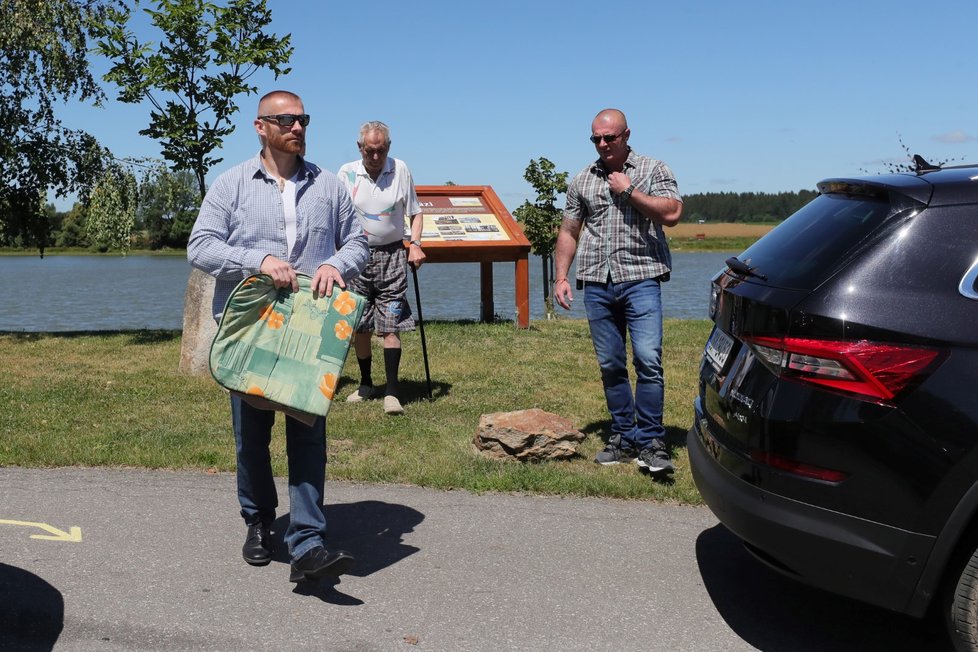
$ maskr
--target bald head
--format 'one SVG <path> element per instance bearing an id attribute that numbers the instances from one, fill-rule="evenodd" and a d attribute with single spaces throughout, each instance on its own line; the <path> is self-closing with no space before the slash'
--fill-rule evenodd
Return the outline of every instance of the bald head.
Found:
<path id="1" fill-rule="evenodd" d="M 278 109 L 285 104 L 302 103 L 301 98 L 294 93 L 282 90 L 276 90 L 266 94 L 259 100 L 257 116 L 266 115 L 273 115 L 285 112 Z"/>
<path id="2" fill-rule="evenodd" d="M 597 114 L 592 123 L 592 129 L 599 126 L 612 129 L 617 132 L 627 129 L 627 121 L 623 112 L 617 109 L 608 108 L 603 110 Z"/>

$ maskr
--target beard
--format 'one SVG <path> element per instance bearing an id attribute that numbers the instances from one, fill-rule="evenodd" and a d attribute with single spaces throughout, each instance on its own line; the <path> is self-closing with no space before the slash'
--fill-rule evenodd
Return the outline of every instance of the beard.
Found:
<path id="1" fill-rule="evenodd" d="M 305 142 L 303 138 L 286 135 L 276 134 L 268 136 L 268 144 L 270 148 L 284 153 L 302 155 L 305 150 Z"/>

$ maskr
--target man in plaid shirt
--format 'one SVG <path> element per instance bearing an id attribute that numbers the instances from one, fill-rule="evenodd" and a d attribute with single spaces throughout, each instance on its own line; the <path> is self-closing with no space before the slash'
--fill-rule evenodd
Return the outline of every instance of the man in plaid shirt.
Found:
<path id="1" fill-rule="evenodd" d="M 662 419 L 664 382 L 661 363 L 662 321 L 660 282 L 668 281 L 672 259 L 662 227 L 678 224 L 683 205 L 673 173 L 665 163 L 637 154 L 628 145 L 629 131 L 624 113 L 616 109 L 602 110 L 591 123 L 591 138 L 599 158 L 574 177 L 566 194 L 566 204 L 556 246 L 554 296 L 558 304 L 568 310 L 574 295 L 567 275 L 577 252 L 577 281 L 583 283 L 585 307 L 612 424 L 612 434 L 605 449 L 594 458 L 598 464 L 614 464 L 632 458 L 655 477 L 673 473 L 673 465 L 664 438 Z M 637 383 L 633 394 L 627 370 L 626 331 L 631 337 Z"/>

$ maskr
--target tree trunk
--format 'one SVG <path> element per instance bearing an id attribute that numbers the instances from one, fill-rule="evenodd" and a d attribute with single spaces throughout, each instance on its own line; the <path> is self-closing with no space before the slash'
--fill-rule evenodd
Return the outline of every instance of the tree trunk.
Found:
<path id="1" fill-rule="evenodd" d="M 185 293 L 183 324 L 179 369 L 184 372 L 196 375 L 210 374 L 209 356 L 210 347 L 217 330 L 217 325 L 213 318 L 212 305 L 215 281 L 213 277 L 197 269 L 193 269 L 190 275 Z"/>

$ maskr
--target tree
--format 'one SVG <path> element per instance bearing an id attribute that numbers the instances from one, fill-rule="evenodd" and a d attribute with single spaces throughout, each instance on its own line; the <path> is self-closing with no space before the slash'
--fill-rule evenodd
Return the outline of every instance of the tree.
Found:
<path id="1" fill-rule="evenodd" d="M 558 195 L 567 192 L 567 172 L 555 172 L 555 164 L 542 156 L 539 160 L 531 160 L 524 173 L 524 179 L 530 183 L 537 192 L 536 202 L 532 204 L 527 200 L 513 213 L 521 224 L 525 235 L 531 243 L 532 251 L 542 258 L 543 274 L 543 291 L 547 318 L 551 320 L 554 316 L 553 302 L 551 295 L 551 279 L 553 275 L 553 254 L 555 249 L 561 218 L 561 211 L 555 206 Z"/>
<path id="2" fill-rule="evenodd" d="M 118 164 L 107 169 L 94 184 L 89 201 L 86 228 L 89 242 L 101 252 L 111 249 L 120 250 L 124 255 L 129 248 L 138 197 L 136 180 L 134 174 Z"/>
<path id="3" fill-rule="evenodd" d="M 195 176 L 188 169 L 173 173 L 161 164 L 151 169 L 140 185 L 137 218 L 145 230 L 148 238 L 148 244 L 151 249 L 160 249 L 166 247 L 185 248 L 199 208 Z"/>
<path id="4" fill-rule="evenodd" d="M 257 93 L 257 87 L 246 82 L 259 69 L 271 70 L 276 78 L 291 71 L 285 67 L 293 51 L 289 35 L 279 38 L 264 31 L 272 18 L 264 0 L 231 0 L 224 5 L 199 0 L 155 0 L 155 9 L 144 10 L 161 34 L 159 43 L 139 42 L 129 28 L 131 10 L 125 6 L 110 12 L 100 32 L 97 51 L 114 62 L 104 79 L 120 86 L 119 99 L 127 104 L 147 101 L 152 105 L 149 126 L 139 132 L 161 142 L 163 156 L 176 171 L 189 170 L 195 175 L 199 200 L 205 195 L 207 170 L 222 160 L 212 154 L 235 128 L 232 120 L 238 109 L 235 97 Z M 215 330 L 210 310 L 214 279 L 196 269 L 190 275 L 186 294 L 180 368 L 193 373 L 206 373 L 208 343 Z"/>
<path id="5" fill-rule="evenodd" d="M 268 68 L 276 77 L 291 70 L 284 67 L 293 52 L 289 35 L 279 38 L 262 31 L 272 20 L 264 0 L 232 0 L 223 6 L 201 0 L 155 0 L 156 9 L 144 9 L 162 35 L 159 43 L 139 42 L 129 28 L 131 9 L 125 6 L 108 10 L 105 23 L 99 31 L 98 52 L 114 62 L 104 79 L 120 86 L 118 100 L 127 103 L 137 103 L 147 100 L 152 106 L 149 127 L 138 132 L 161 142 L 163 156 L 175 170 L 191 170 L 196 177 L 200 199 L 206 190 L 205 178 L 209 168 L 223 159 L 212 154 L 234 130 L 233 116 L 238 110 L 234 97 L 256 93 L 258 88 L 246 82 L 259 69 Z"/>
<path id="6" fill-rule="evenodd" d="M 49 191 L 61 197 L 75 192 L 84 199 L 93 180 L 101 172 L 106 151 L 99 146 L 94 138 L 83 131 L 66 129 L 56 117 L 54 109 L 57 104 L 71 100 L 90 101 L 98 105 L 104 96 L 90 73 L 87 57 L 89 39 L 93 36 L 91 25 L 104 19 L 108 0 L 0 0 L 0 103 L 0 244 L 16 243 L 38 247 L 42 256 L 51 234 L 49 219 L 44 207 Z"/>

